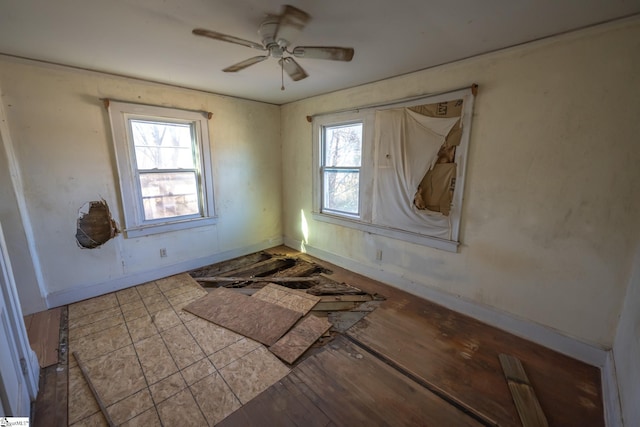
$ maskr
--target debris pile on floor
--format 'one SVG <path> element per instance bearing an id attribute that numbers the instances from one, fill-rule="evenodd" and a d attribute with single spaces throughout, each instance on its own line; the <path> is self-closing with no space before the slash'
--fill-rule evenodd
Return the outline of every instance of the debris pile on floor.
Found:
<path id="1" fill-rule="evenodd" d="M 264 252 L 260 252 L 191 271 L 189 274 L 209 291 L 209 295 L 184 307 L 186 311 L 269 346 L 270 350 L 283 361 L 292 364 L 312 346 L 324 345 L 337 333 L 343 333 L 377 307 L 384 298 L 376 294 L 369 294 L 345 283 L 340 283 L 329 277 L 331 272 L 314 263 L 295 257 L 275 255 Z"/>

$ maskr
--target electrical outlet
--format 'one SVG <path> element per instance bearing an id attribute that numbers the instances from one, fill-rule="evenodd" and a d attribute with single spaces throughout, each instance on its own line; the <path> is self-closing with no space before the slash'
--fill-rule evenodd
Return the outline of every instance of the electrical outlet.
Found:
<path id="1" fill-rule="evenodd" d="M 167 252 L 166 248 L 161 248 L 160 251 L 160 257 L 162 258 L 167 257 Z"/>
<path id="2" fill-rule="evenodd" d="M 381 261 L 382 259 L 382 250 L 378 249 L 376 252 L 376 260 Z"/>

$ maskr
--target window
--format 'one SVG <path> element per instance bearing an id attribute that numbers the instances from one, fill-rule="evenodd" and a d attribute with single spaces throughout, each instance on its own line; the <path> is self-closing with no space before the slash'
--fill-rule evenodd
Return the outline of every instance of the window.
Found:
<path id="1" fill-rule="evenodd" d="M 459 230 L 473 97 L 471 88 L 448 93 L 351 111 L 318 115 L 313 118 L 313 219 L 353 228 L 371 233 L 455 252 L 459 243 Z"/>
<path id="2" fill-rule="evenodd" d="M 111 101 L 109 107 L 125 217 L 125 231 L 128 237 L 133 237 L 211 224 L 215 222 L 214 214 L 212 176 L 209 148 L 208 125 L 205 113 Z"/>
<path id="3" fill-rule="evenodd" d="M 360 211 L 359 204 L 361 156 L 362 150 L 362 123 L 355 123 L 333 126 L 323 126 L 322 131 L 322 173 L 323 177 L 322 182 L 323 189 L 322 206 L 322 211 L 354 216 L 359 216 Z"/>

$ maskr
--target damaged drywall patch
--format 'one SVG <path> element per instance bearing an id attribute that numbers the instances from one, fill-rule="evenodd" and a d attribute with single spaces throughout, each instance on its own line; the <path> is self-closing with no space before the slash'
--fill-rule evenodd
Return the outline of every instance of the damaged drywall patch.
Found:
<path id="1" fill-rule="evenodd" d="M 76 238 L 78 245 L 82 248 L 87 248 L 92 249 L 100 246 L 112 238 L 116 236 L 119 232 L 118 226 L 111 216 L 109 208 L 105 200 L 103 199 L 99 201 L 93 201 L 85 203 L 79 210 L 78 214 Z"/>

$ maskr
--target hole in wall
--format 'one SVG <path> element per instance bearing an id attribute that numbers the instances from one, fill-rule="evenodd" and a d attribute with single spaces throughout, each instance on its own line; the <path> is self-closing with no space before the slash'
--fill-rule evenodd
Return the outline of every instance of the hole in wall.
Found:
<path id="1" fill-rule="evenodd" d="M 120 232 L 116 223 L 112 218 L 109 207 L 105 200 L 87 202 L 79 209 L 78 214 L 76 238 L 78 245 L 82 248 L 86 248 L 91 249 L 99 247 L 114 237 Z"/>

